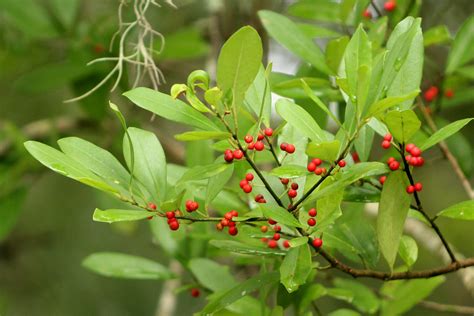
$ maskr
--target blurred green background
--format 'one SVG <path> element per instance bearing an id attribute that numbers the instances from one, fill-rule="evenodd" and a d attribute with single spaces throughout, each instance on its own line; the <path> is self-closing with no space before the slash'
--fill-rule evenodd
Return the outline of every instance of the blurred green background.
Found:
<path id="1" fill-rule="evenodd" d="M 108 148 L 119 156 L 122 133 L 117 121 L 108 110 L 108 99 L 112 100 L 122 107 L 130 124 L 154 130 L 162 141 L 170 161 L 183 163 L 185 147 L 172 138 L 179 128 L 156 119 L 152 122 L 147 114 L 128 104 L 119 95 L 130 87 L 130 80 L 124 75 L 117 90 L 110 94 L 112 80 L 88 98 L 74 103 L 62 103 L 66 99 L 80 95 L 98 83 L 113 67 L 113 63 L 86 66 L 87 62 L 95 58 L 115 56 L 117 51 L 108 52 L 109 41 L 116 30 L 118 1 L 66 0 L 0 0 L 0 315 L 154 315 L 161 290 L 160 282 L 109 279 L 94 274 L 81 267 L 81 260 L 93 251 L 119 251 L 142 256 L 166 263 L 167 259 L 153 243 L 146 223 L 132 226 L 112 226 L 92 222 L 91 215 L 95 207 L 110 207 L 112 201 L 89 188 L 48 171 L 28 155 L 21 144 L 24 140 L 32 138 L 51 143 L 63 136 L 76 135 Z M 176 9 L 159 0 L 162 7 L 150 10 L 149 20 L 166 39 L 165 51 L 155 60 L 167 79 L 159 90 L 168 91 L 171 84 L 185 81 L 188 73 L 194 69 L 212 69 L 219 47 L 225 39 L 242 25 L 251 24 L 261 32 L 264 40 L 268 43 L 256 16 L 257 11 L 265 8 L 283 12 L 291 1 L 253 0 L 175 0 Z M 431 215 L 449 205 L 467 198 L 462 187 L 439 150 L 432 148 L 427 165 L 417 173 L 425 188 L 421 195 Z M 432 0 L 423 2 L 421 13 L 424 29 L 446 23 L 452 35 L 474 10 L 474 0 Z M 469 223 L 444 219 L 439 222 L 447 237 L 465 255 L 474 254 L 474 231 Z M 448 281 L 429 299 L 472 306 L 473 297 L 464 289 L 456 275 L 449 275 Z M 444 62 L 449 48 L 441 45 L 428 48 L 423 87 L 429 86 Z M 474 115 L 472 95 L 441 110 L 439 117 L 450 121 Z M 274 60 L 274 68 L 282 70 L 296 64 L 295 58 L 276 44 L 270 43 L 270 58 Z M 190 315 L 195 309 L 194 304 L 204 304 L 199 300 L 192 300 L 187 292 L 179 294 L 177 315 Z M 474 124 L 462 130 L 463 135 L 451 141 L 451 147 L 464 141 L 474 145 Z M 472 150 L 461 150 L 459 154 L 472 183 Z M 431 257 L 422 249 L 420 262 L 432 267 Z M 425 309 L 412 310 L 409 315 L 419 315 Z M 324 302 L 329 310 L 333 301 Z M 374 152 L 372 157 L 380 157 L 381 152 Z"/>

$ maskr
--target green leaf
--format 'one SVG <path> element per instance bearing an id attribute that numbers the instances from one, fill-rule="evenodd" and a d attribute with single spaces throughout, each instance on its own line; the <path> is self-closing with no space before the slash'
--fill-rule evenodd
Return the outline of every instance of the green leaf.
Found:
<path id="1" fill-rule="evenodd" d="M 328 288 L 327 291 L 327 295 L 339 300 L 345 301 L 349 303 L 351 303 L 352 302 L 354 297 L 353 293 L 349 290 L 348 289 L 336 288 Z"/>
<path id="2" fill-rule="evenodd" d="M 464 220 L 474 220 L 474 200 L 468 200 L 456 204 L 449 207 L 443 210 L 436 215 L 438 216 L 446 217 L 450 218 Z"/>
<path id="3" fill-rule="evenodd" d="M 341 122 L 339 120 L 328 108 L 318 97 L 314 92 L 309 86 L 304 79 L 301 79 L 302 84 L 305 92 L 308 97 L 322 110 L 329 116 L 340 126 L 342 126 Z"/>
<path id="4" fill-rule="evenodd" d="M 297 24 L 298 27 L 307 37 L 312 38 L 320 38 L 337 37 L 342 35 L 340 33 L 328 28 L 317 25 L 310 24 L 304 23 L 301 23 Z"/>
<path id="5" fill-rule="evenodd" d="M 403 232 L 403 228 L 410 204 L 411 196 L 406 193 L 406 177 L 402 171 L 397 171 L 389 174 L 383 186 L 382 193 L 379 206 L 379 210 L 377 220 L 377 234 L 381 251 L 391 269 L 392 269 L 399 247 L 400 240 Z"/>
<path id="6" fill-rule="evenodd" d="M 307 243 L 308 241 L 308 237 L 295 237 L 297 238 L 292 238 L 289 242 L 291 247 L 298 247 Z"/>
<path id="7" fill-rule="evenodd" d="M 229 168 L 231 164 L 225 163 L 215 163 L 213 164 L 205 165 L 201 166 L 197 166 L 185 172 L 179 181 L 178 180 L 177 186 L 186 182 L 191 181 L 207 179 L 211 177 L 215 176 L 223 172 Z"/>
<path id="8" fill-rule="evenodd" d="M 211 121 L 208 118 L 180 100 L 174 99 L 170 96 L 166 94 L 147 88 L 139 87 L 124 93 L 124 94 L 130 101 L 143 108 L 169 120 L 193 126 L 202 130 L 217 131 L 221 130 Z"/>
<path id="9" fill-rule="evenodd" d="M 328 314 L 328 316 L 360 316 L 361 314 L 355 311 L 348 309 L 339 309 L 335 311 Z"/>
<path id="10" fill-rule="evenodd" d="M 214 292 L 223 291 L 235 286 L 237 283 L 234 278 L 231 274 L 228 267 L 211 260 L 203 258 L 194 258 L 189 261 L 188 266 L 194 276 L 201 285 L 210 290 Z"/>
<path id="11" fill-rule="evenodd" d="M 296 218 L 287 210 L 281 207 L 268 205 L 266 204 L 261 204 L 257 207 L 262 211 L 262 213 L 266 218 L 270 218 L 276 221 L 280 224 L 286 225 L 290 227 L 302 227 L 302 226 Z"/>
<path id="12" fill-rule="evenodd" d="M 370 153 L 372 147 L 374 136 L 374 131 L 368 125 L 364 125 L 360 129 L 357 137 L 354 142 L 355 149 L 359 156 L 360 161 L 366 161 L 369 159 Z"/>
<path id="13" fill-rule="evenodd" d="M 425 47 L 437 44 L 441 44 L 448 43 L 451 41 L 451 35 L 446 25 L 438 25 L 427 30 L 423 35 L 423 39 L 424 45 Z"/>
<path id="14" fill-rule="evenodd" d="M 280 281 L 285 287 L 289 293 L 295 292 L 301 285 L 305 284 L 306 280 L 311 272 L 311 268 L 312 262 L 310 249 L 308 244 L 306 244 L 301 246 L 292 248 L 288 251 L 288 253 L 285 257 L 280 267 Z"/>
<path id="15" fill-rule="evenodd" d="M 467 118 L 453 122 L 448 125 L 443 127 L 430 136 L 419 148 L 424 151 L 445 139 L 456 133 L 466 125 L 471 122 L 474 118 Z"/>
<path id="16" fill-rule="evenodd" d="M 451 74 L 460 67 L 466 64 L 474 58 L 474 16 L 471 16 L 465 21 L 457 33 L 447 60 L 446 73 Z"/>
<path id="17" fill-rule="evenodd" d="M 104 276 L 119 278 L 134 279 L 139 279 L 158 280 L 169 279 L 174 277 L 173 273 L 160 264 L 151 260 L 144 258 L 121 253 L 105 252 L 101 252 L 92 254 L 85 258 L 82 264 L 84 267 L 94 272 Z"/>
<path id="18" fill-rule="evenodd" d="M 231 134 L 227 132 L 213 131 L 191 131 L 189 132 L 185 132 L 174 136 L 176 140 L 183 141 L 194 141 L 198 140 L 215 139 L 221 140 L 223 139 L 227 139 L 231 137 Z"/>
<path id="19" fill-rule="evenodd" d="M 249 294 L 264 287 L 264 286 L 278 282 L 279 278 L 279 272 L 269 272 L 271 273 L 261 274 L 253 277 L 228 290 L 213 297 L 213 298 L 204 308 L 200 313 L 207 314 L 212 314 L 224 308 L 236 301 Z"/>
<path id="20" fill-rule="evenodd" d="M 325 60 L 328 66 L 334 73 L 338 73 L 347 45 L 349 42 L 349 36 L 344 36 L 339 38 L 329 41 L 326 49 Z"/>
<path id="21" fill-rule="evenodd" d="M 438 276 L 427 279 L 417 279 L 408 281 L 398 286 L 393 294 L 393 297 L 382 305 L 382 311 L 380 315 L 384 316 L 401 315 L 409 310 L 422 300 L 429 296 L 435 289 L 445 281 L 445 276 Z"/>
<path id="22" fill-rule="evenodd" d="M 324 55 L 319 47 L 314 44 L 311 38 L 305 35 L 305 33 L 300 30 L 296 24 L 286 17 L 280 14 L 270 11 L 262 10 L 258 14 L 264 27 L 271 37 L 294 54 L 312 65 L 318 70 L 326 74 L 332 73 L 331 71 L 327 66 L 325 62 Z"/>
<path id="23" fill-rule="evenodd" d="M 21 213 L 24 202 L 26 195 L 26 190 L 22 189 L 18 189 L 13 192 L 11 192 L 7 195 L 0 198 L 0 242 L 3 241 L 14 227 Z"/>
<path id="24" fill-rule="evenodd" d="M 414 98 L 419 94 L 420 90 L 415 90 L 405 95 L 399 96 L 390 96 L 378 101 L 372 105 L 370 107 L 368 112 L 365 117 L 368 117 L 375 116 L 394 106 L 398 105 L 407 100 L 410 100 Z"/>
<path id="25" fill-rule="evenodd" d="M 229 180 L 232 176 L 234 171 L 234 165 L 230 163 L 229 168 L 228 168 L 223 172 L 219 174 L 209 178 L 207 187 L 206 192 L 206 197 L 205 199 L 206 205 L 209 205 L 218 195 L 222 190 L 225 185 Z"/>
<path id="26" fill-rule="evenodd" d="M 54 171 L 65 176 L 73 179 L 85 184 L 106 192 L 117 193 L 117 190 L 109 185 L 102 179 L 84 167 L 80 163 L 61 152 L 60 151 L 49 146 L 35 141 L 28 141 L 24 143 L 24 145 L 30 154 L 36 159 L 44 165 Z"/>
<path id="27" fill-rule="evenodd" d="M 337 191 L 333 191 L 320 196 L 317 200 L 318 217 L 317 218 L 317 232 L 323 231 L 332 224 L 334 223 L 334 221 L 342 215 L 341 204 L 343 196 L 343 190 L 339 190 Z M 320 186 L 320 190 L 324 190 L 334 185 L 338 182 L 332 178 L 327 178 Z"/>
<path id="28" fill-rule="evenodd" d="M 325 132 L 321 129 L 317 123 L 308 112 L 298 105 L 286 99 L 279 99 L 276 104 L 276 110 L 280 116 L 302 134 L 317 142 L 322 142 L 326 140 Z"/>
<path id="29" fill-rule="evenodd" d="M 265 70 L 262 65 L 259 71 L 253 82 L 248 89 L 245 96 L 245 105 L 255 113 L 260 119 L 260 115 L 265 126 L 270 126 L 271 110 L 271 91 L 268 80 L 265 76 Z"/>
<path id="30" fill-rule="evenodd" d="M 128 133 L 132 143 L 133 153 L 132 153 L 128 139 L 124 138 L 123 146 L 125 159 L 135 178 L 139 180 L 146 188 L 155 202 L 156 203 L 166 200 L 167 174 L 165 153 L 157 137 L 151 132 L 129 126 Z M 132 154 L 134 160 L 134 164 L 132 167 Z"/>
<path id="31" fill-rule="evenodd" d="M 271 170 L 270 174 L 276 176 L 280 178 L 296 178 L 305 176 L 309 173 L 305 167 L 297 165 L 284 165 L 279 167 L 278 167 Z"/>
<path id="32" fill-rule="evenodd" d="M 160 61 L 167 60 L 179 61 L 199 58 L 207 55 L 209 51 L 210 46 L 203 36 L 198 28 L 192 26 L 188 26 L 179 29 L 173 33 L 169 34 L 165 34 L 166 42 L 161 53 L 157 57 Z M 156 51 L 161 51 L 162 41 L 154 41 Z"/>
<path id="33" fill-rule="evenodd" d="M 387 126 L 394 137 L 396 139 L 400 142 L 407 142 L 419 129 L 421 125 L 420 121 L 416 115 L 413 110 L 407 110 L 403 111 L 392 111 L 387 114 L 384 119 Z"/>
<path id="34" fill-rule="evenodd" d="M 288 13 L 294 16 L 312 20 L 324 21 L 338 24 L 341 22 L 340 17 L 340 4 L 332 1 L 323 0 L 314 1 L 316 0 L 302 0 L 294 3 L 288 7 Z"/>
<path id="35" fill-rule="evenodd" d="M 249 25 L 241 28 L 230 37 L 224 44 L 220 52 L 217 64 L 217 82 L 219 87 L 225 96 L 230 89 L 233 97 L 232 102 L 233 106 L 240 106 L 244 98 L 245 93 L 256 77 L 261 64 L 263 51 L 260 37 L 257 31 Z"/>
<path id="36" fill-rule="evenodd" d="M 135 210 L 109 209 L 105 210 L 95 209 L 93 216 L 93 220 L 99 222 L 104 222 L 109 223 L 125 221 L 135 221 L 144 219 L 154 215 L 155 214 L 147 211 Z"/>
<path id="37" fill-rule="evenodd" d="M 353 299 L 352 303 L 356 308 L 362 312 L 370 314 L 374 314 L 379 308 L 380 302 L 376 295 L 367 287 L 360 282 L 355 281 L 347 279 L 336 278 L 334 282 L 335 286 L 348 290 L 350 290 L 353 294 Z"/>
<path id="38" fill-rule="evenodd" d="M 416 241 L 411 237 L 406 235 L 402 236 L 402 237 L 400 241 L 400 246 L 398 252 L 403 261 L 405 262 L 408 267 L 411 267 L 416 261 L 418 257 L 418 247 Z"/>
<path id="39" fill-rule="evenodd" d="M 276 249 L 272 249 L 267 247 L 250 245 L 251 244 L 228 240 L 212 240 L 208 243 L 215 247 L 231 252 L 254 255 L 271 255 L 284 256 L 287 252 Z"/>
<path id="40" fill-rule="evenodd" d="M 306 149 L 306 154 L 311 157 L 316 157 L 326 161 L 331 161 L 329 162 L 335 161 L 338 155 L 340 148 L 340 143 L 338 139 L 333 141 L 318 143 L 313 142 L 309 143 Z"/>

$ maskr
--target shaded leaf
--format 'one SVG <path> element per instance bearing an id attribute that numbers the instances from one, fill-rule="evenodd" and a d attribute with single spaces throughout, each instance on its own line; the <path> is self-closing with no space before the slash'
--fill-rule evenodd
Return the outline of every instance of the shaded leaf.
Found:
<path id="1" fill-rule="evenodd" d="M 446 217 L 450 218 L 464 220 L 474 220 L 474 200 L 468 200 L 456 204 L 449 207 L 443 210 L 436 215 L 438 216 Z"/>
<path id="2" fill-rule="evenodd" d="M 302 285 L 305 284 L 306 280 L 311 272 L 311 268 L 312 262 L 310 249 L 308 244 L 306 244 L 296 247 L 292 247 L 288 252 L 283 261 L 280 267 L 280 280 L 290 294 L 295 291 Z"/>
<path id="3" fill-rule="evenodd" d="M 104 222 L 109 223 L 127 221 L 132 221 L 141 220 L 150 217 L 156 214 L 146 211 L 138 210 L 133 210 L 111 209 L 105 210 L 95 209 L 93 216 L 93 220 L 99 222 Z"/>

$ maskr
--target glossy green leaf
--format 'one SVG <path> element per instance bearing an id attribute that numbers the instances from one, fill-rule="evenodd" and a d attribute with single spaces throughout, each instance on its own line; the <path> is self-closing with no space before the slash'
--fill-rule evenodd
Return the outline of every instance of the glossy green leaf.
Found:
<path id="1" fill-rule="evenodd" d="M 270 255 L 283 256 L 287 253 L 278 249 L 273 249 L 269 248 L 265 245 L 266 246 L 255 246 L 247 243 L 243 243 L 235 241 L 229 240 L 210 240 L 209 244 L 217 248 L 225 250 L 231 252 L 254 255 Z"/>
<path id="2" fill-rule="evenodd" d="M 133 221 L 145 219 L 155 214 L 147 211 L 137 210 L 133 210 L 111 209 L 105 210 L 95 209 L 93 216 L 93 220 L 99 222 L 104 222 L 109 223 L 125 221 Z"/>
<path id="3" fill-rule="evenodd" d="M 264 204 L 260 204 L 258 207 L 262 212 L 262 213 L 266 218 L 270 218 L 276 221 L 280 224 L 286 225 L 290 227 L 302 227 L 302 226 L 296 218 L 290 213 L 285 209 L 281 207 Z"/>
<path id="4" fill-rule="evenodd" d="M 418 257 L 418 247 L 416 242 L 412 237 L 405 235 L 401 237 L 399 249 L 398 252 L 403 261 L 405 262 L 408 267 L 411 267 L 416 261 Z"/>
<path id="5" fill-rule="evenodd" d="M 450 218 L 462 220 L 474 220 L 474 200 L 468 200 L 453 205 L 439 212 L 437 216 L 447 217 Z"/>
<path id="6" fill-rule="evenodd" d="M 282 165 L 282 166 L 272 169 L 270 173 L 271 174 L 280 178 L 296 178 L 305 176 L 309 173 L 305 167 L 297 165 Z"/>
<path id="7" fill-rule="evenodd" d="M 117 193 L 117 190 L 109 185 L 102 179 L 90 171 L 78 162 L 56 149 L 36 141 L 28 141 L 24 143 L 24 145 L 30 154 L 36 159 L 44 165 L 54 171 L 65 176 L 73 179 L 85 184 L 106 192 Z"/>
<path id="8" fill-rule="evenodd" d="M 332 312 L 327 315 L 329 316 L 360 316 L 361 314 L 353 310 L 347 309 L 339 309 L 337 310 Z"/>
<path id="9" fill-rule="evenodd" d="M 308 241 L 308 237 L 295 237 L 297 238 L 292 238 L 289 242 L 291 247 L 298 247 L 307 243 Z"/>
<path id="10" fill-rule="evenodd" d="M 310 249 L 308 244 L 297 247 L 293 247 L 289 250 L 282 263 L 280 267 L 280 281 L 285 287 L 289 293 L 291 293 L 299 289 L 299 287 L 305 283 L 311 271 L 311 267 L 312 263 Z"/>
<path id="11" fill-rule="evenodd" d="M 133 152 L 132 154 L 128 139 L 124 138 L 123 146 L 125 159 L 135 178 L 141 182 L 150 194 L 156 204 L 166 199 L 167 178 L 166 159 L 163 149 L 158 139 L 154 133 L 133 127 L 128 127 L 128 134 L 132 144 Z M 132 155 L 133 155 L 134 163 L 132 167 Z"/>
<path id="12" fill-rule="evenodd" d="M 253 82 L 248 89 L 245 96 L 245 101 L 246 106 L 254 112 L 259 118 L 261 117 L 262 121 L 265 126 L 270 126 L 271 110 L 271 90 L 269 84 L 265 75 L 265 69 L 261 66 L 259 71 Z"/>
<path id="13" fill-rule="evenodd" d="M 457 33 L 447 60 L 446 73 L 451 74 L 460 67 L 466 64 L 474 58 L 474 16 L 471 16 L 465 21 Z"/>
<path id="14" fill-rule="evenodd" d="M 246 26 L 241 28 L 230 37 L 223 45 L 220 52 L 217 63 L 217 81 L 219 88 L 223 91 L 224 95 L 230 90 L 233 96 L 232 105 L 240 106 L 244 98 L 245 93 L 256 77 L 261 64 L 263 51 L 260 37 L 256 30 L 250 26 Z"/>
<path id="15" fill-rule="evenodd" d="M 424 151 L 445 139 L 456 133 L 466 125 L 471 122 L 474 118 L 465 118 L 467 119 L 462 119 L 451 123 L 443 127 L 431 135 L 419 148 Z"/>
<path id="16" fill-rule="evenodd" d="M 311 157 L 316 157 L 329 162 L 335 161 L 338 155 L 340 148 L 340 143 L 337 139 L 333 141 L 317 143 L 313 142 L 309 143 L 306 149 L 306 154 Z"/>
<path id="17" fill-rule="evenodd" d="M 382 16 L 372 23 L 369 27 L 368 35 L 370 40 L 372 44 L 373 49 L 379 48 L 384 43 L 387 31 L 388 17 L 386 16 Z"/>
<path id="18" fill-rule="evenodd" d="M 215 139 L 221 140 L 223 139 L 227 139 L 231 137 L 231 134 L 227 132 L 213 131 L 191 131 L 189 132 L 185 132 L 174 136 L 176 140 L 183 141 L 194 141 L 198 140 Z"/>
<path id="19" fill-rule="evenodd" d="M 189 261 L 188 266 L 191 271 L 196 279 L 198 280 L 199 284 L 212 291 L 215 292 L 226 290 L 236 285 L 237 283 L 234 278 L 231 274 L 228 267 L 220 264 L 214 261 L 204 258 L 194 258 Z"/>
<path id="20" fill-rule="evenodd" d="M 296 25 L 298 26 L 298 27 L 307 37 L 312 38 L 322 38 L 337 37 L 342 35 L 338 32 L 328 28 L 317 25 L 304 23 L 300 23 Z"/>
<path id="21" fill-rule="evenodd" d="M 342 215 L 341 204 L 343 196 L 343 190 L 339 190 L 337 191 L 333 191 L 320 196 L 317 200 L 317 204 L 316 204 L 318 212 L 317 221 L 317 231 L 319 232 L 323 231 L 328 227 L 334 223 L 336 219 Z M 338 182 L 332 178 L 327 178 L 320 186 L 320 190 L 324 190 L 334 185 Z"/>
<path id="22" fill-rule="evenodd" d="M 308 97 L 322 110 L 329 116 L 340 126 L 342 125 L 338 118 L 331 112 L 328 108 L 311 89 L 304 79 L 301 79 L 302 84 L 305 92 Z"/>
<path id="23" fill-rule="evenodd" d="M 334 282 L 335 286 L 348 290 L 350 290 L 353 294 L 353 298 L 352 303 L 356 308 L 362 312 L 370 314 L 374 314 L 379 309 L 380 303 L 379 299 L 377 297 L 373 292 L 373 291 L 360 282 L 354 281 L 355 280 L 337 278 Z"/>
<path id="24" fill-rule="evenodd" d="M 138 106 L 154 113 L 169 120 L 196 127 L 203 130 L 216 131 L 220 130 L 218 126 L 217 126 L 205 116 L 180 100 L 174 99 L 170 96 L 166 94 L 147 88 L 139 87 L 124 93 L 127 98 Z"/>
<path id="25" fill-rule="evenodd" d="M 226 183 L 229 181 L 233 174 L 234 170 L 234 165 L 230 163 L 229 167 L 219 174 L 209 178 L 207 187 L 206 192 L 206 197 L 205 199 L 206 205 L 209 205 L 218 195 L 222 190 Z"/>
<path id="26" fill-rule="evenodd" d="M 371 105 L 367 114 L 366 113 L 366 117 L 375 116 L 391 108 L 392 107 L 399 105 L 405 101 L 410 100 L 414 98 L 419 94 L 420 90 L 415 90 L 405 95 L 399 96 L 390 96 L 378 101 L 372 105 Z"/>
<path id="27" fill-rule="evenodd" d="M 392 270 L 399 247 L 400 240 L 403 232 L 403 228 L 410 204 L 411 196 L 407 194 L 405 190 L 406 186 L 406 175 L 401 171 L 397 171 L 389 174 L 384 184 L 380 201 L 377 219 L 377 234 L 381 251 L 389 266 Z"/>
<path id="28" fill-rule="evenodd" d="M 310 37 L 306 36 L 305 33 L 300 30 L 296 24 L 286 17 L 280 14 L 270 11 L 263 10 L 258 13 L 261 21 L 264 27 L 270 35 L 275 40 L 294 54 L 312 65 L 321 72 L 328 74 L 332 71 L 327 66 L 321 49 L 314 44 Z"/>
<path id="29" fill-rule="evenodd" d="M 344 36 L 339 38 L 329 41 L 326 49 L 325 60 L 328 66 L 334 73 L 338 73 L 341 62 L 343 58 L 346 47 L 349 42 L 349 36 Z"/>
<path id="30" fill-rule="evenodd" d="M 326 136 L 324 131 L 320 128 L 316 121 L 312 118 L 310 114 L 301 107 L 294 103 L 286 99 L 279 99 L 276 104 L 276 110 L 280 116 L 302 134 L 308 137 L 312 140 L 318 142 L 322 142 L 326 140 Z"/>
<path id="31" fill-rule="evenodd" d="M 427 297 L 440 285 L 445 281 L 445 276 L 438 276 L 427 279 L 420 279 L 410 280 L 398 286 L 397 287 L 393 297 L 382 304 L 382 310 L 380 315 L 384 316 L 401 315 L 408 311 L 418 303 Z"/>
<path id="32" fill-rule="evenodd" d="M 158 280 L 169 279 L 174 277 L 173 273 L 160 264 L 151 260 L 144 258 L 121 253 L 105 252 L 101 252 L 92 254 L 85 258 L 82 264 L 84 267 L 98 274 L 110 277 L 132 279 L 139 279 Z"/>
<path id="33" fill-rule="evenodd" d="M 354 146 L 359 156 L 360 161 L 366 161 L 369 159 L 370 153 L 372 147 L 374 136 L 374 131 L 368 125 L 364 125 L 359 131 L 358 135 L 354 142 Z"/>
<path id="34" fill-rule="evenodd" d="M 431 28 L 424 32 L 423 36 L 423 40 L 424 44 L 425 47 L 438 44 L 442 44 L 447 43 L 451 41 L 451 35 L 446 25 L 439 25 Z"/>
<path id="35" fill-rule="evenodd" d="M 215 164 L 212 164 L 200 166 L 195 167 L 186 171 L 176 185 L 179 185 L 188 181 L 191 181 L 207 179 L 211 177 L 215 176 L 223 172 L 229 168 L 231 164 L 223 163 L 219 163 Z"/>
<path id="36" fill-rule="evenodd" d="M 236 301 L 255 291 L 260 289 L 265 286 L 271 284 L 278 282 L 279 278 L 279 272 L 270 272 L 265 274 L 260 274 L 249 279 L 226 291 L 214 296 L 212 300 L 207 304 L 201 312 L 204 314 L 212 314 L 226 307 Z"/>
<path id="37" fill-rule="evenodd" d="M 340 23 L 340 4 L 336 2 L 325 0 L 304 0 L 302 1 L 298 1 L 294 3 L 288 7 L 288 13 L 294 16 L 312 20 L 325 21 L 325 22 Z"/>
<path id="38" fill-rule="evenodd" d="M 384 117 L 384 121 L 394 138 L 400 142 L 406 142 L 420 129 L 421 123 L 414 111 L 410 110 L 406 110 L 404 111 L 391 111 Z"/>

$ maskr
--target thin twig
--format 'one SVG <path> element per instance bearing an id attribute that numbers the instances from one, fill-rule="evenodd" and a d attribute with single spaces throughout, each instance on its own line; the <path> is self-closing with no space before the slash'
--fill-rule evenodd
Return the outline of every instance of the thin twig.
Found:
<path id="1" fill-rule="evenodd" d="M 473 315 L 474 313 L 474 307 L 468 306 L 453 305 L 447 304 L 443 304 L 435 302 L 429 301 L 422 301 L 418 304 L 426 308 L 442 312 L 449 312 L 453 313 L 462 314 Z"/>

